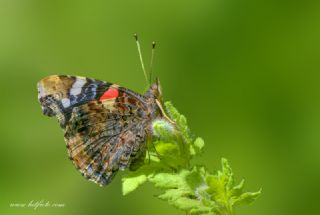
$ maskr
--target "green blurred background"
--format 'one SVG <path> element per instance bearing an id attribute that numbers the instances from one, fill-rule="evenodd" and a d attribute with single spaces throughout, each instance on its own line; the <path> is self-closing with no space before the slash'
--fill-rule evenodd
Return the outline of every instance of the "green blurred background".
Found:
<path id="1" fill-rule="evenodd" d="M 205 152 L 198 162 L 205 163 L 212 170 L 220 168 L 220 157 L 228 158 L 238 179 L 245 178 L 247 182 L 247 189 L 253 191 L 263 188 L 263 195 L 251 205 L 237 208 L 238 215 L 316 214 L 318 210 L 320 171 L 320 73 L 320 1 L 307 1 L 269 0 L 264 1 L 242 0 L 186 0 L 162 1 L 146 0 L 124 1 L 80 0 L 76 1 L 58 0 L 0 0 L 0 12 L 1 138 L 0 214 L 183 214 L 152 195 L 159 192 L 150 185 L 146 185 L 126 197 L 121 196 L 121 172 L 108 187 L 102 188 L 84 179 L 75 169 L 68 159 L 62 132 L 56 120 L 43 116 L 37 98 L 36 82 L 49 74 L 70 74 L 92 77 L 113 82 L 140 92 L 146 89 L 132 33 L 139 32 L 146 63 L 150 59 L 151 43 L 154 39 L 157 43 L 154 71 L 161 81 L 165 100 L 171 100 L 181 113 L 186 115 L 193 133 L 204 138 L 206 143 Z M 65 208 L 9 208 L 10 203 L 27 203 L 42 200 L 65 204 Z"/>

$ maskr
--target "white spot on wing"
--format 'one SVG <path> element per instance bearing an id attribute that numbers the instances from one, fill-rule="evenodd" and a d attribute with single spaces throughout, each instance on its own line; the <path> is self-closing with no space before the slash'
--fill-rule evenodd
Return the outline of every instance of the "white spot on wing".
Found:
<path id="1" fill-rule="evenodd" d="M 70 106 L 70 99 L 67 98 L 63 98 L 61 101 L 64 108 L 66 108 Z"/>
<path id="2" fill-rule="evenodd" d="M 70 95 L 76 96 L 80 94 L 83 86 L 85 85 L 86 81 L 85 79 L 77 78 L 75 82 L 72 86 L 70 91 Z"/>
<path id="3" fill-rule="evenodd" d="M 39 86 L 37 86 L 38 88 L 38 99 L 39 99 L 44 96 L 45 96 L 45 94 L 44 90 L 42 86 L 42 84 L 40 84 L 40 81 L 37 85 Z"/>

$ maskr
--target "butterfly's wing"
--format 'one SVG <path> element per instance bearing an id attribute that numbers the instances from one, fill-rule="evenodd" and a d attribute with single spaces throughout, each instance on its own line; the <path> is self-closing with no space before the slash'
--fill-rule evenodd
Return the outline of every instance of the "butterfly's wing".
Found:
<path id="1" fill-rule="evenodd" d="M 101 185 L 105 185 L 109 183 L 118 169 L 124 169 L 130 165 L 131 161 L 135 159 L 145 152 L 145 140 L 146 136 L 144 115 L 146 111 L 146 105 L 143 100 L 143 97 L 127 89 L 105 82 L 100 81 L 93 79 L 71 76 L 49 76 L 38 83 L 39 100 L 41 104 L 44 114 L 50 116 L 56 116 L 65 132 L 65 142 L 66 140 L 69 156 L 74 164 L 85 177 Z"/>
<path id="2" fill-rule="evenodd" d="M 45 78 L 39 81 L 37 85 L 38 89 L 38 97 L 44 114 L 50 116 L 56 116 L 61 126 L 64 127 L 68 121 L 73 107 L 78 106 L 92 100 L 95 100 L 99 98 L 103 92 L 104 92 L 113 84 L 105 82 L 88 78 L 75 76 L 56 75 L 52 75 Z"/>
<path id="3" fill-rule="evenodd" d="M 102 103 L 95 101 L 90 102 L 74 108 L 72 112 L 70 120 L 65 129 L 65 142 L 66 140 L 69 156 L 74 164 L 85 177 L 99 184 L 104 185 L 108 184 L 118 169 L 125 169 L 134 158 L 145 151 L 145 140 L 146 134 L 142 124 L 133 122 L 138 120 L 134 115 L 124 114 L 120 111 L 107 109 Z"/>

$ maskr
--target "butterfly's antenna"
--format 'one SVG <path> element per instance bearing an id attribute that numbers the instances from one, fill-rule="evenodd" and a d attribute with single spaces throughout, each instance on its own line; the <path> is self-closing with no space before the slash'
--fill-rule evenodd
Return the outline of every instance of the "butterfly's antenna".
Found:
<path id="1" fill-rule="evenodd" d="M 153 66 L 154 56 L 156 43 L 153 41 L 152 44 L 152 50 L 150 63 L 149 78 L 150 83 L 149 83 L 151 87 L 152 82 L 151 84 L 152 80 L 152 72 Z"/>
<path id="2" fill-rule="evenodd" d="M 134 35 L 134 39 L 135 37 L 137 47 L 140 60 L 143 72 L 144 72 L 145 80 L 146 78 L 146 83 L 149 84 L 149 82 L 145 68 L 142 56 L 140 44 L 139 42 L 137 33 L 135 33 Z"/>

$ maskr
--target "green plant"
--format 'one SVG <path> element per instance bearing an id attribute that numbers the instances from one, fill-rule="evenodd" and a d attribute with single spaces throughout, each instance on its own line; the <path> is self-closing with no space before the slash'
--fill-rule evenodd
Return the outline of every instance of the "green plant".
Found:
<path id="1" fill-rule="evenodd" d="M 123 195 L 126 195 L 138 188 L 142 184 L 146 182 L 150 182 L 163 191 L 158 197 L 179 209 L 184 211 L 188 214 L 229 215 L 234 214 L 234 206 L 241 204 L 248 204 L 255 200 L 259 195 L 261 191 L 255 192 L 243 192 L 244 179 L 236 186 L 232 170 L 228 163 L 227 159 L 222 158 L 222 170 L 218 171 L 214 174 L 209 173 L 204 165 L 191 165 L 190 161 L 195 156 L 200 155 L 204 147 L 204 142 L 202 138 L 193 138 L 188 127 L 186 118 L 177 111 L 170 102 L 166 102 L 165 107 L 166 111 L 171 119 L 175 121 L 175 126 L 165 121 L 155 121 L 153 124 L 154 135 L 156 140 L 149 144 L 149 150 L 144 162 L 136 171 L 130 172 L 123 178 Z"/>

